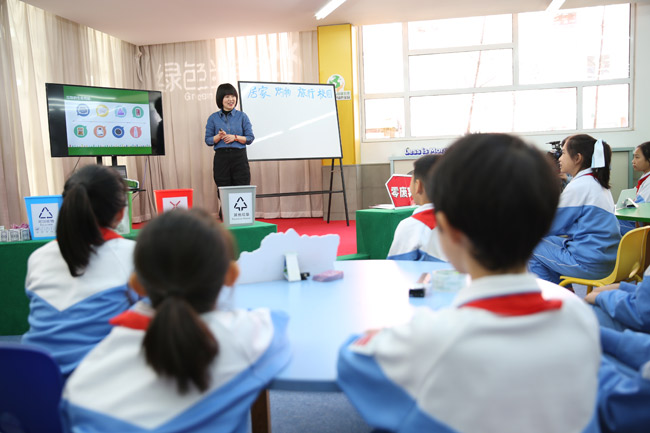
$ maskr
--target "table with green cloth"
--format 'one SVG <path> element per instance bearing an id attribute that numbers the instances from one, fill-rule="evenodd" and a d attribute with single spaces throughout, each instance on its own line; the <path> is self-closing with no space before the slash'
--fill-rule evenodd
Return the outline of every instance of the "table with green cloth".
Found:
<path id="1" fill-rule="evenodd" d="M 411 206 L 409 207 L 390 209 L 365 209 L 356 211 L 357 254 L 367 254 L 369 259 L 386 259 L 394 236 L 395 230 L 400 222 L 411 215 L 416 208 Z"/>
<path id="2" fill-rule="evenodd" d="M 629 207 L 621 209 L 617 209 L 615 212 L 616 217 L 621 220 L 625 220 L 634 221 L 638 223 L 650 223 L 650 203 L 639 203 L 638 208 L 634 207 Z"/>
<path id="3" fill-rule="evenodd" d="M 50 240 L 32 240 L 18 242 L 0 243 L 0 335 L 19 335 L 25 333 L 28 329 L 27 319 L 29 311 L 29 305 L 24 286 L 27 269 L 27 261 L 32 252 L 46 244 Z M 229 227 L 237 246 L 238 253 L 242 251 L 253 251 L 259 247 L 263 238 L 269 234 L 277 232 L 277 225 L 263 222 L 255 221 L 253 225 Z M 135 230 L 123 236 L 126 238 L 135 239 L 139 230 Z"/>

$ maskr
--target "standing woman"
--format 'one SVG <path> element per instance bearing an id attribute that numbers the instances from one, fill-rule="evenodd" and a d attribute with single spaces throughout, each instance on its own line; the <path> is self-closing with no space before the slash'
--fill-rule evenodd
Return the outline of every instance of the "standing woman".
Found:
<path id="1" fill-rule="evenodd" d="M 251 122 L 246 114 L 235 109 L 238 99 L 237 91 L 231 84 L 226 83 L 219 86 L 216 93 L 216 103 L 220 110 L 212 114 L 207 120 L 205 136 L 205 142 L 208 146 L 212 146 L 215 152 L 213 163 L 213 177 L 217 187 L 244 185 L 250 185 L 250 169 L 245 146 L 253 143 L 254 137 Z"/>
<path id="2" fill-rule="evenodd" d="M 529 263 L 529 269 L 541 278 L 558 284 L 561 275 L 590 279 L 599 279 L 608 275 L 614 268 L 620 236 L 619 224 L 615 215 L 615 207 L 609 187 L 611 150 L 607 143 L 585 134 L 569 136 L 565 141 L 559 161 L 561 171 L 574 177 L 562 193 L 556 215 L 548 234 L 537 246 Z"/>
<path id="3" fill-rule="evenodd" d="M 638 182 L 636 188 L 636 194 L 635 203 L 645 203 L 650 202 L 650 181 L 647 180 L 650 176 L 650 141 L 638 145 L 633 154 L 633 159 L 632 164 L 633 170 L 642 172 L 643 173 Z M 621 220 L 620 223 L 622 235 L 636 227 L 635 222 Z"/>
<path id="4" fill-rule="evenodd" d="M 99 165 L 88 165 L 75 172 L 65 183 L 62 202 L 57 221 L 57 239 L 36 250 L 29 258 L 26 281 L 26 294 L 30 301 L 29 330 L 22 339 L 24 343 L 37 345 L 49 351 L 61 368 L 62 374 L 66 377 L 72 372 L 83 357 L 111 331 L 109 319 L 129 308 L 138 298 L 126 285 L 133 268 L 133 254 L 135 242 L 123 238 L 113 230 L 119 223 L 124 215 L 126 203 L 126 185 L 115 169 Z"/>

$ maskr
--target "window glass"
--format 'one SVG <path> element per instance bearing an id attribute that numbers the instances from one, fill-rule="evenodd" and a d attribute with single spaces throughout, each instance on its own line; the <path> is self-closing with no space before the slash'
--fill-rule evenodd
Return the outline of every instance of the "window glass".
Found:
<path id="1" fill-rule="evenodd" d="M 404 126 L 404 98 L 387 98 L 385 99 L 369 99 L 365 100 L 365 135 L 366 139 L 405 137 Z"/>
<path id="2" fill-rule="evenodd" d="M 629 4 L 605 6 L 560 11 L 554 14 L 540 12 L 519 14 L 519 75 L 521 84 L 585 81 L 624 78 L 629 77 Z"/>
<path id="3" fill-rule="evenodd" d="M 467 88 L 512 85 L 512 50 L 491 50 L 441 54 L 409 56 L 409 81 L 411 90 L 421 90 Z"/>
<path id="4" fill-rule="evenodd" d="M 402 42 L 402 23 L 363 26 L 363 63 L 364 89 L 365 93 L 381 93 L 400 92 L 404 91 L 404 72 Z"/>
<path id="5" fill-rule="evenodd" d="M 552 89 L 448 95 L 416 97 L 411 98 L 411 132 L 414 137 L 460 135 L 472 132 L 523 132 L 569 130 L 576 129 L 576 88 Z"/>
<path id="6" fill-rule="evenodd" d="M 587 129 L 606 128 L 623 128 L 629 126 L 628 120 L 629 94 L 629 87 L 626 83 L 619 85 L 591 86 L 583 88 L 583 128 Z"/>
<path id="7" fill-rule="evenodd" d="M 467 46 L 508 43 L 512 42 L 512 16 L 508 14 L 480 17 L 461 18 L 412 22 L 408 23 L 408 28 L 409 50 L 445 48 Z"/>

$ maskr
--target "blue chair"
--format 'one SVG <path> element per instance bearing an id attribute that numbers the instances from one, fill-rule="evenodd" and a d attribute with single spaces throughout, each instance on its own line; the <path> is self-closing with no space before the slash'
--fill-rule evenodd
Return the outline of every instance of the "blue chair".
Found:
<path id="1" fill-rule="evenodd" d="M 40 432 L 57 433 L 62 432 L 61 419 L 59 409 L 63 384 L 63 380 L 58 366 L 51 356 L 44 350 L 32 346 L 15 343 L 0 342 L 0 432 L 7 433 L 36 433 Z"/>

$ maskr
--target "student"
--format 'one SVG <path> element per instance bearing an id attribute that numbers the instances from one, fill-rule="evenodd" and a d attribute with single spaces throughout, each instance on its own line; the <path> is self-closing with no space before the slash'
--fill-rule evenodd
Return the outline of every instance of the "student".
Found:
<path id="1" fill-rule="evenodd" d="M 427 196 L 425 189 L 425 178 L 435 163 L 441 157 L 437 155 L 426 155 L 415 161 L 410 187 L 411 194 L 415 203 L 419 207 L 414 210 L 413 215 L 401 221 L 396 229 L 391 247 L 387 258 L 395 260 L 430 261 L 446 261 L 444 254 L 441 249 L 436 228 L 436 223 L 433 205 Z"/>
<path id="2" fill-rule="evenodd" d="M 569 136 L 565 141 L 562 154 L 559 160 L 562 172 L 569 174 L 574 177 L 561 194 L 558 210 L 550 230 L 537 246 L 529 263 L 529 270 L 541 278 L 558 284 L 561 275 L 590 279 L 600 279 L 610 274 L 615 264 L 618 246 L 621 238 L 619 224 L 614 212 L 615 207 L 609 187 L 611 150 L 608 144 L 585 134 Z"/>
<path id="3" fill-rule="evenodd" d="M 622 332 L 606 328 L 601 328 L 601 339 L 604 354 L 599 374 L 598 406 L 601 429 L 602 433 L 646 433 L 650 424 L 650 355 L 650 335 L 628 330 Z"/>
<path id="4" fill-rule="evenodd" d="M 502 134 L 476 134 L 462 137 L 450 147 L 433 170 L 429 183 L 444 252 L 456 270 L 471 275 L 472 283 L 459 292 L 450 308 L 438 311 L 422 308 L 416 310 L 410 323 L 392 328 L 368 332 L 345 343 L 340 352 L 337 383 L 371 426 L 391 431 L 410 432 L 554 433 L 596 431 L 595 405 L 600 352 L 597 323 L 593 314 L 580 299 L 565 290 L 547 283 L 543 296 L 537 279 L 526 271 L 527 260 L 536 244 L 550 226 L 557 206 L 559 191 L 558 177 L 543 154 L 514 136 Z"/>
<path id="5" fill-rule="evenodd" d="M 637 284 L 625 282 L 595 288 L 592 292 L 586 295 L 585 301 L 593 305 L 598 320 L 602 326 L 618 330 L 630 329 L 643 332 L 650 333 L 650 267 L 645 272 L 643 281 Z"/>
<path id="6" fill-rule="evenodd" d="M 239 273 L 229 235 L 205 210 L 193 209 L 168 211 L 148 223 L 138 236 L 134 257 L 136 271 L 131 281 L 136 289 L 147 294 L 151 303 L 139 302 L 134 309 L 111 320 L 116 327 L 82 362 L 66 384 L 63 397 L 64 421 L 72 432 L 140 432 L 246 432 L 249 409 L 258 395 L 288 362 L 290 354 L 286 333 L 287 315 L 265 309 L 225 311 L 216 310 L 216 302 L 222 285 L 233 285 Z"/>
<path id="7" fill-rule="evenodd" d="M 28 261 L 26 283 L 26 293 L 30 302 L 29 329 L 22 339 L 24 343 L 37 345 L 49 351 L 59 365 L 64 378 L 70 374 L 85 355 L 90 350 L 111 331 L 109 319 L 130 307 L 138 298 L 126 285 L 133 268 L 132 259 L 135 242 L 123 238 L 113 230 L 119 223 L 124 215 L 126 203 L 126 185 L 115 169 L 99 165 L 88 165 L 73 173 L 64 185 L 63 202 L 58 215 L 56 233 L 58 238 L 33 252 Z"/>
<path id="8" fill-rule="evenodd" d="M 643 173 L 638 182 L 636 188 L 636 197 L 635 202 L 640 203 L 650 202 L 650 182 L 645 182 L 650 176 L 650 141 L 638 145 L 633 154 L 633 159 L 632 164 L 633 170 L 642 172 Z M 636 227 L 635 222 L 620 220 L 621 234 L 625 234 L 627 232 Z"/>

